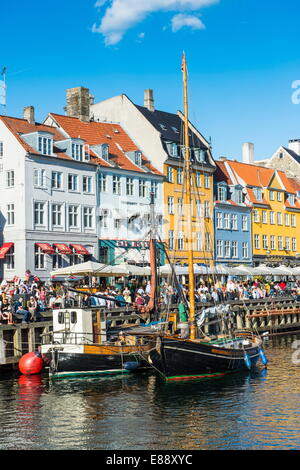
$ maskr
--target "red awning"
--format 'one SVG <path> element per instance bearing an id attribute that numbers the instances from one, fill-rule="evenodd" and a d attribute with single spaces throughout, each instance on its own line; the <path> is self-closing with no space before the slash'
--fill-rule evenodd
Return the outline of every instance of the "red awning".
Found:
<path id="1" fill-rule="evenodd" d="M 61 254 L 73 254 L 72 249 L 65 244 L 61 243 L 55 243 L 54 246 L 58 251 Z"/>
<path id="2" fill-rule="evenodd" d="M 10 249 L 14 244 L 9 242 L 10 243 L 4 243 L 0 249 L 0 259 L 4 259 L 5 257 L 5 256 Z"/>
<path id="3" fill-rule="evenodd" d="M 47 243 L 36 243 L 36 247 L 37 245 L 44 253 L 49 254 L 54 254 L 55 252 L 54 248 L 49 244 Z"/>
<path id="4" fill-rule="evenodd" d="M 82 245 L 78 244 L 71 244 L 70 246 L 74 249 L 77 254 L 88 255 L 89 255 L 89 251 Z"/>

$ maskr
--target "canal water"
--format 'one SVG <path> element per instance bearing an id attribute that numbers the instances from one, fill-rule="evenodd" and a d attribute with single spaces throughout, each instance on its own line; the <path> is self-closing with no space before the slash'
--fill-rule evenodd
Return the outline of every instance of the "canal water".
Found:
<path id="1" fill-rule="evenodd" d="M 202 381 L 167 384 L 154 374 L 127 375 L 123 377 L 49 381 L 48 375 L 25 377 L 10 373 L 0 374 L 0 450 L 222 450 L 239 450 L 300 449 L 300 365 L 294 364 L 298 357 L 294 342 L 298 339 L 300 348 L 300 336 L 272 337 L 264 343 L 269 362 L 267 371 L 260 366 L 254 372 L 234 374 L 221 379 Z"/>

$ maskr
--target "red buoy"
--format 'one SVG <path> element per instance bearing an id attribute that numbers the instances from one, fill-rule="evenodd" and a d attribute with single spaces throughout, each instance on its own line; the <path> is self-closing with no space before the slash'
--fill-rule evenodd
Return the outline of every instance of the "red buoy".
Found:
<path id="1" fill-rule="evenodd" d="M 39 374 L 41 371 L 43 367 L 43 360 L 40 354 L 35 352 L 30 352 L 21 357 L 21 358 L 18 365 L 19 365 L 19 370 L 22 374 L 26 375 L 30 375 Z"/>

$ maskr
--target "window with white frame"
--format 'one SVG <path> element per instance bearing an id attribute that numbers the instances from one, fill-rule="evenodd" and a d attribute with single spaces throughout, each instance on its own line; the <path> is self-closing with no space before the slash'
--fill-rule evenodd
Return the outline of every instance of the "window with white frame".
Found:
<path id="1" fill-rule="evenodd" d="M 274 201 L 275 199 L 274 195 L 274 191 L 272 190 L 270 190 L 269 195 L 271 201 Z"/>
<path id="2" fill-rule="evenodd" d="M 174 171 L 172 167 L 168 167 L 167 172 L 167 178 L 168 182 L 173 183 L 174 179 Z"/>
<path id="3" fill-rule="evenodd" d="M 279 190 L 277 193 L 277 201 L 280 202 L 282 201 L 282 194 Z"/>
<path id="4" fill-rule="evenodd" d="M 175 157 L 177 158 L 178 156 L 178 148 L 176 143 L 171 143 L 169 147 L 170 151 L 170 156 Z"/>
<path id="5" fill-rule="evenodd" d="M 109 145 L 107 144 L 102 144 L 101 147 L 101 158 L 105 160 L 106 161 L 108 161 L 109 157 Z"/>
<path id="6" fill-rule="evenodd" d="M 178 198 L 177 201 L 177 212 L 178 216 L 182 216 L 183 214 L 183 198 Z"/>
<path id="7" fill-rule="evenodd" d="M 201 187 L 201 172 L 197 171 L 196 171 L 195 175 L 196 179 L 196 187 Z"/>
<path id="8" fill-rule="evenodd" d="M 275 225 L 275 213 L 276 212 L 272 211 L 270 213 L 270 224 Z"/>
<path id="9" fill-rule="evenodd" d="M 237 204 L 242 204 L 243 202 L 243 193 L 241 189 L 236 189 L 235 192 L 235 200 Z"/>
<path id="10" fill-rule="evenodd" d="M 54 189 L 62 189 L 62 172 L 57 171 L 53 171 L 51 177 L 51 188 Z"/>
<path id="11" fill-rule="evenodd" d="M 283 238 L 282 236 L 278 236 L 278 250 L 283 250 Z"/>
<path id="12" fill-rule="evenodd" d="M 223 227 L 223 213 L 219 212 L 217 212 L 216 217 L 216 222 L 217 220 L 216 227 L 218 229 L 222 229 Z"/>
<path id="13" fill-rule="evenodd" d="M 84 207 L 83 210 L 83 225 L 85 229 L 92 229 L 93 227 L 93 208 L 89 207 Z"/>
<path id="14" fill-rule="evenodd" d="M 6 267 L 8 270 L 12 270 L 15 269 L 15 256 L 14 245 L 12 245 L 8 252 L 7 252 L 5 257 L 6 263 Z"/>
<path id="15" fill-rule="evenodd" d="M 291 215 L 291 225 L 292 227 L 296 227 L 296 217 L 293 213 L 293 215 Z"/>
<path id="16" fill-rule="evenodd" d="M 56 253 L 52 255 L 52 270 L 59 269 L 65 266 L 65 262 L 63 257 L 60 253 Z"/>
<path id="17" fill-rule="evenodd" d="M 79 209 L 77 205 L 70 205 L 68 208 L 68 222 L 69 228 L 78 228 L 79 224 Z"/>
<path id="18" fill-rule="evenodd" d="M 92 185 L 92 176 L 83 176 L 82 183 L 83 181 L 83 192 L 89 194 L 91 194 L 93 190 Z"/>
<path id="19" fill-rule="evenodd" d="M 255 234 L 254 237 L 254 245 L 255 249 L 260 249 L 260 236 L 257 234 Z"/>
<path id="20" fill-rule="evenodd" d="M 258 187 L 256 188 L 254 188 L 254 193 L 257 200 L 260 201 L 262 200 L 262 189 Z"/>
<path id="21" fill-rule="evenodd" d="M 297 250 L 297 241 L 295 237 L 293 237 L 292 240 L 292 251 L 296 252 Z"/>
<path id="22" fill-rule="evenodd" d="M 209 218 L 210 216 L 210 202 L 208 201 L 204 201 L 204 216 L 205 218 Z"/>
<path id="23" fill-rule="evenodd" d="M 45 211 L 45 204 L 41 202 L 34 202 L 34 225 L 37 226 L 44 226 L 45 220 L 44 209 Z"/>
<path id="24" fill-rule="evenodd" d="M 142 153 L 139 151 L 135 151 L 135 164 L 140 167 L 141 167 L 142 163 Z"/>
<path id="25" fill-rule="evenodd" d="M 6 173 L 6 184 L 7 188 L 9 188 L 14 187 L 15 183 L 15 174 L 14 170 L 8 170 Z"/>
<path id="26" fill-rule="evenodd" d="M 228 229 L 226 230 L 230 229 L 230 214 L 228 213 L 224 213 L 224 229 Z"/>
<path id="27" fill-rule="evenodd" d="M 204 187 L 205 189 L 209 189 L 210 187 L 210 175 L 208 173 L 204 173 Z"/>
<path id="28" fill-rule="evenodd" d="M 169 230 L 168 235 L 168 239 L 169 249 L 172 250 L 174 249 L 174 232 L 173 230 Z"/>
<path id="29" fill-rule="evenodd" d="M 290 224 L 290 217 L 288 213 L 285 213 L 284 216 L 285 222 L 285 226 L 289 226 Z"/>
<path id="30" fill-rule="evenodd" d="M 108 228 L 108 227 L 109 209 L 102 209 L 100 219 L 100 227 L 103 228 Z"/>
<path id="31" fill-rule="evenodd" d="M 288 196 L 288 200 L 290 204 L 290 205 L 294 206 L 295 204 L 295 195 L 293 194 L 289 194 Z"/>
<path id="32" fill-rule="evenodd" d="M 268 236 L 264 234 L 262 237 L 262 243 L 263 249 L 268 249 Z"/>
<path id="33" fill-rule="evenodd" d="M 196 217 L 199 218 L 203 217 L 203 206 L 200 200 L 197 199 L 196 202 Z"/>
<path id="34" fill-rule="evenodd" d="M 121 180 L 120 176 L 113 176 L 113 184 L 112 182 L 113 190 L 113 194 L 117 195 L 121 195 Z"/>
<path id="35" fill-rule="evenodd" d="M 217 253 L 217 257 L 219 258 L 223 258 L 223 241 L 221 240 L 217 240 L 216 246 L 217 250 L 216 249 Z"/>
<path id="36" fill-rule="evenodd" d="M 146 180 L 142 179 L 143 180 L 139 180 L 139 197 L 146 197 Z"/>
<path id="37" fill-rule="evenodd" d="M 173 196 L 169 196 L 168 199 L 168 214 L 174 214 L 174 198 Z"/>
<path id="38" fill-rule="evenodd" d="M 150 189 L 151 193 L 155 194 L 154 195 L 154 198 L 157 198 L 158 196 L 158 183 L 154 181 L 151 181 Z"/>
<path id="39" fill-rule="evenodd" d="M 238 258 L 238 242 L 236 241 L 232 241 L 232 258 Z"/>
<path id="40" fill-rule="evenodd" d="M 203 249 L 202 236 L 202 232 L 197 231 L 196 234 L 196 240 L 195 249 L 198 251 L 202 251 Z"/>
<path id="41" fill-rule="evenodd" d="M 259 212 L 256 208 L 253 212 L 253 219 L 255 223 L 259 223 L 260 221 L 260 217 Z"/>
<path id="42" fill-rule="evenodd" d="M 273 235 L 271 235 L 270 238 L 270 249 L 272 250 L 276 250 L 276 237 Z"/>
<path id="43" fill-rule="evenodd" d="M 62 204 L 57 204 L 53 203 L 51 209 L 51 215 L 52 227 L 61 227 L 63 218 L 62 217 Z"/>
<path id="44" fill-rule="evenodd" d="M 46 170 L 42 169 L 34 169 L 33 172 L 33 183 L 35 187 L 40 187 L 44 188 L 46 185 Z"/>
<path id="45" fill-rule="evenodd" d="M 277 223 L 278 225 L 282 225 L 282 214 L 281 212 L 277 212 Z"/>
<path id="46" fill-rule="evenodd" d="M 211 237 L 209 232 L 206 232 L 205 235 L 205 251 L 210 251 L 211 249 Z"/>
<path id="47" fill-rule="evenodd" d="M 285 237 L 285 247 L 284 247 L 286 251 L 290 251 L 290 237 Z"/>
<path id="48" fill-rule="evenodd" d="M 178 168 L 177 171 L 177 184 L 183 184 L 183 170 L 182 168 Z"/>
<path id="49" fill-rule="evenodd" d="M 244 231 L 248 231 L 248 217 L 247 215 L 243 215 L 242 218 L 242 230 Z"/>
<path id="50" fill-rule="evenodd" d="M 72 157 L 74 160 L 81 161 L 83 160 L 83 146 L 82 144 L 74 143 L 73 141 L 72 146 Z"/>
<path id="51" fill-rule="evenodd" d="M 72 174 L 68 174 L 68 190 L 71 191 L 78 191 L 78 175 Z"/>
<path id="52" fill-rule="evenodd" d="M 242 245 L 242 255 L 243 259 L 245 259 L 249 258 L 249 247 L 248 242 L 243 242 Z"/>
<path id="53" fill-rule="evenodd" d="M 126 180 L 126 195 L 130 196 L 134 195 L 134 179 L 130 177 L 127 177 Z"/>
<path id="54" fill-rule="evenodd" d="M 43 154 L 46 155 L 52 155 L 53 147 L 53 142 L 52 138 L 43 137 L 39 136 L 38 139 L 38 151 Z"/>
<path id="55" fill-rule="evenodd" d="M 15 223 L 15 205 L 11 203 L 9 204 L 7 204 L 7 225 L 14 225 Z"/>
<path id="56" fill-rule="evenodd" d="M 231 242 L 227 240 L 224 243 L 224 257 L 226 258 L 230 258 L 231 256 Z"/>
<path id="57" fill-rule="evenodd" d="M 34 265 L 36 270 L 43 269 L 45 269 L 45 255 L 41 248 L 39 246 L 35 245 L 35 256 L 34 254 L 35 261 Z"/>
<path id="58" fill-rule="evenodd" d="M 232 230 L 238 230 L 238 218 L 237 214 L 232 214 Z"/>
<path id="59" fill-rule="evenodd" d="M 217 199 L 220 201 L 224 201 L 222 202 L 226 201 L 227 198 L 226 197 L 227 190 L 226 187 L 222 186 L 218 186 L 218 194 Z"/>
<path id="60" fill-rule="evenodd" d="M 182 232 L 178 232 L 178 250 L 184 250 L 184 233 Z"/>
<path id="61" fill-rule="evenodd" d="M 264 210 L 262 212 L 262 222 L 263 224 L 267 224 L 268 223 L 267 220 L 267 212 L 268 211 Z"/>
<path id="62" fill-rule="evenodd" d="M 100 192 L 107 192 L 107 176 L 105 174 L 101 173 L 99 175 L 99 188 Z"/>

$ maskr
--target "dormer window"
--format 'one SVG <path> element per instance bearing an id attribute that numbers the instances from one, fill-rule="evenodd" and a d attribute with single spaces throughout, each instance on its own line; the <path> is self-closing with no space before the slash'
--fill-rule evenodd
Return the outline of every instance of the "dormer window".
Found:
<path id="1" fill-rule="evenodd" d="M 84 160 L 86 161 L 90 161 L 90 151 L 89 146 L 90 145 L 86 144 L 84 146 Z"/>
<path id="2" fill-rule="evenodd" d="M 101 157 L 106 161 L 108 161 L 109 157 L 109 145 L 107 144 L 102 144 L 101 149 Z"/>
<path id="3" fill-rule="evenodd" d="M 43 154 L 46 155 L 52 155 L 53 145 L 52 141 L 53 142 L 51 138 L 39 136 L 38 139 L 38 151 Z"/>
<path id="4" fill-rule="evenodd" d="M 226 192 L 226 187 L 224 186 L 219 186 L 218 189 L 218 200 L 223 202 L 226 201 L 227 197 L 226 196 L 227 190 Z"/>
<path id="5" fill-rule="evenodd" d="M 196 161 L 201 162 L 205 162 L 205 157 L 206 153 L 205 150 L 201 149 L 195 149 L 194 152 L 195 157 Z"/>
<path id="6" fill-rule="evenodd" d="M 295 195 L 293 194 L 289 194 L 288 197 L 288 201 L 290 204 L 290 205 L 294 206 L 295 204 Z"/>
<path id="7" fill-rule="evenodd" d="M 75 143 L 73 142 L 71 147 L 72 157 L 74 160 L 81 161 L 83 160 L 83 145 L 81 144 Z"/>
<path id="8" fill-rule="evenodd" d="M 260 201 L 262 200 L 262 189 L 260 188 L 254 188 L 254 193 L 257 200 Z"/>
<path id="9" fill-rule="evenodd" d="M 236 189 L 235 192 L 235 202 L 239 204 L 242 204 L 243 202 L 243 193 L 241 189 Z"/>
<path id="10" fill-rule="evenodd" d="M 140 151 L 136 151 L 135 154 L 135 164 L 140 167 L 141 167 L 142 163 L 142 153 Z"/>
<path id="11" fill-rule="evenodd" d="M 176 143 L 171 143 L 170 146 L 170 155 L 173 157 L 178 157 L 178 148 Z"/>

